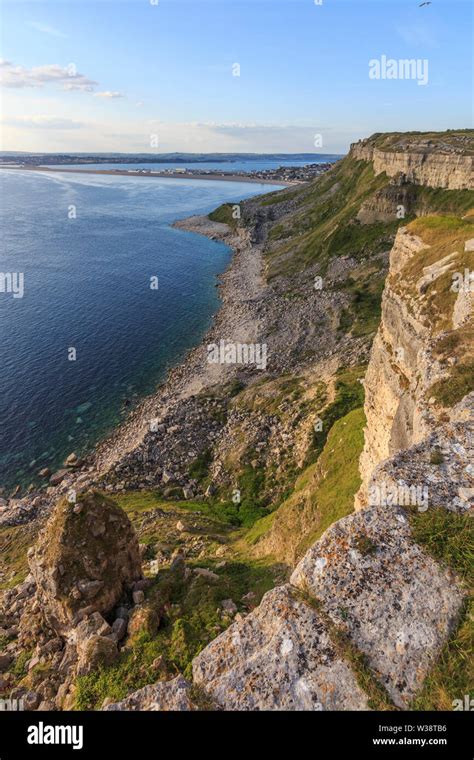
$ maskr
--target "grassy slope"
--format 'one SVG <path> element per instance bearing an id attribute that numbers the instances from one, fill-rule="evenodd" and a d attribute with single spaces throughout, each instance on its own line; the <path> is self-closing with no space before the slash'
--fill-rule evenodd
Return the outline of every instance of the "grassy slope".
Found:
<path id="1" fill-rule="evenodd" d="M 240 605 L 243 594 L 252 589 L 257 604 L 263 592 L 274 585 L 281 567 L 249 558 L 252 547 L 275 529 L 281 530 L 281 541 L 292 542 L 296 514 L 302 502 L 311 516 L 307 530 L 296 538 L 296 553 L 300 554 L 336 520 L 352 511 L 354 495 L 359 486 L 358 460 L 363 442 L 363 392 L 356 369 L 338 378 L 336 399 L 325 408 L 323 431 L 315 433 L 310 458 L 292 493 L 279 509 L 256 522 L 259 482 L 252 473 L 243 473 L 241 485 L 248 494 L 245 515 L 231 514 L 232 508 L 217 504 L 181 504 L 172 506 L 195 513 L 197 509 L 211 519 L 223 523 L 220 529 L 235 552 L 223 568 L 217 570 L 216 561 L 210 554 L 199 560 L 199 564 L 218 571 L 219 580 L 214 582 L 197 577 L 190 584 L 171 570 L 161 571 L 148 595 L 148 603 L 165 609 L 161 626 L 156 632 L 142 631 L 123 652 L 117 664 L 78 680 L 77 707 L 98 707 L 105 696 L 119 699 L 135 688 L 178 671 L 188 673 L 192 657 L 231 622 L 220 613 L 219 604 L 225 598 L 232 598 Z M 371 165 L 346 158 L 330 172 L 304 188 L 267 195 L 261 201 L 261 208 L 277 207 L 282 201 L 291 203 L 292 211 L 277 219 L 270 232 L 266 256 L 269 277 L 297 273 L 307 265 L 318 264 L 322 275 L 333 257 L 348 254 L 360 260 L 389 248 L 399 221 L 362 225 L 355 218 L 363 202 L 388 185 L 386 175 L 374 176 Z M 451 692 L 467 689 L 465 661 L 470 635 L 467 616 L 446 650 L 414 708 L 443 706 Z M 342 287 L 353 296 L 352 307 L 345 316 L 355 336 L 375 331 L 378 323 L 383 274 L 379 267 L 362 262 Z M 472 195 L 462 191 L 437 191 L 416 187 L 416 205 L 421 213 L 464 212 L 472 206 Z M 459 533 L 450 528 L 417 523 L 417 539 L 441 558 L 451 561 L 461 548 L 457 547 Z M 297 404 L 298 378 L 289 377 L 280 381 L 267 400 L 253 391 L 242 394 L 241 402 L 262 411 L 278 413 L 279 404 L 286 398 Z M 123 505 L 135 520 L 152 507 L 153 497 L 123 496 Z M 211 214 L 209 218 L 236 226 L 227 203 Z M 223 529 L 226 525 L 250 525 L 244 541 Z M 142 538 L 152 544 L 160 540 L 148 531 Z M 153 663 L 161 657 L 160 674 L 154 673 Z M 421 514 L 417 519 L 426 521 L 429 517 Z"/>
<path id="2" fill-rule="evenodd" d="M 363 225 L 356 222 L 355 218 L 363 202 L 389 182 L 385 174 L 375 177 L 371 164 L 346 157 L 331 170 L 302 190 L 294 212 L 277 224 L 271 236 L 274 241 L 267 254 L 268 277 L 297 272 L 306 266 L 318 262 L 322 276 L 331 257 L 350 254 L 362 257 L 366 253 L 385 249 L 398 225 L 397 219 L 391 225 Z"/>
<path id="3" fill-rule="evenodd" d="M 246 543 L 258 546 L 258 552 L 267 545 L 276 559 L 280 560 L 285 559 L 292 564 L 312 545 L 332 523 L 352 512 L 354 497 L 360 485 L 358 462 L 363 445 L 363 429 L 365 422 L 364 410 L 360 407 L 351 411 L 337 420 L 332 426 L 321 454 L 317 462 L 307 467 L 297 479 L 293 493 L 279 508 L 277 512 L 258 521 L 246 535 Z"/>
<path id="4" fill-rule="evenodd" d="M 425 682 L 423 688 L 412 704 L 412 710 L 453 710 L 454 700 L 461 699 L 466 695 L 474 696 L 474 599 L 471 592 L 471 597 L 467 599 L 457 628 L 443 649 L 439 658 Z M 451 569 L 463 580 L 467 590 L 472 582 L 472 570 L 474 559 L 474 522 L 471 515 L 459 515 L 440 510 L 430 510 L 424 513 L 413 513 L 411 520 L 415 540 L 423 546 L 435 559 Z"/>

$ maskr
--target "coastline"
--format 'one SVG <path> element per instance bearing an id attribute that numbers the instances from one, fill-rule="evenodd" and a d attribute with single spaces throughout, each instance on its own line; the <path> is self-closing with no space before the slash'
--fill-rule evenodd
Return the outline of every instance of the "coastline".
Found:
<path id="1" fill-rule="evenodd" d="M 97 444 L 92 455 L 99 476 L 103 477 L 118 461 L 139 444 L 149 429 L 150 419 L 160 420 L 173 414 L 173 408 L 192 396 L 214 386 L 218 386 L 230 381 L 239 368 L 234 365 L 210 364 L 207 360 L 207 345 L 226 337 L 243 342 L 256 341 L 263 328 L 258 314 L 260 301 L 264 293 L 264 282 L 261 274 L 262 264 L 261 249 L 250 244 L 250 234 L 246 231 L 240 230 L 235 234 L 226 224 L 212 221 L 205 215 L 197 215 L 173 222 L 173 227 L 225 243 L 232 249 L 231 259 L 227 268 L 218 278 L 217 285 L 221 300 L 220 306 L 213 316 L 211 325 L 198 345 L 190 349 L 182 361 L 168 370 L 166 378 L 156 391 L 140 401 L 127 418 L 105 438 Z"/>
<path id="2" fill-rule="evenodd" d="M 254 178 L 254 177 L 242 175 L 218 175 L 196 174 L 186 172 L 174 173 L 153 171 L 149 173 L 143 173 L 125 170 L 73 169 L 29 166 L 13 167 L 9 167 L 5 166 L 0 168 L 13 171 L 27 171 L 43 173 L 66 173 L 89 174 L 120 176 L 124 176 L 133 178 L 184 179 L 192 179 L 202 181 L 219 181 L 240 182 L 267 185 L 280 185 L 284 187 L 296 186 L 302 184 L 300 181 L 290 182 L 283 180 Z"/>
<path id="3" fill-rule="evenodd" d="M 263 331 L 263 322 L 259 313 L 265 294 L 265 286 L 262 274 L 262 256 L 260 247 L 250 243 L 250 231 L 239 229 L 235 234 L 226 224 L 209 220 L 206 215 L 188 217 L 173 223 L 172 227 L 223 242 L 231 248 L 231 258 L 226 270 L 219 276 L 217 285 L 222 303 L 213 316 L 211 324 L 198 345 L 190 349 L 183 359 L 168 369 L 166 376 L 153 392 L 140 400 L 127 417 L 96 443 L 92 451 L 72 466 L 66 465 L 50 477 L 54 480 L 57 476 L 59 481 L 37 488 L 25 495 L 15 491 L 7 503 L 0 506 L 0 525 L 15 525 L 48 515 L 56 500 L 73 489 L 77 491 L 92 487 L 102 488 L 107 491 L 124 490 L 119 483 L 118 488 L 110 482 L 114 480 L 113 471 L 131 456 L 140 447 L 150 430 L 150 422 L 167 420 L 171 432 L 174 425 L 169 424 L 186 402 L 195 396 L 230 382 L 242 368 L 238 365 L 210 364 L 207 360 L 207 344 L 225 339 L 242 342 L 256 342 Z M 140 487 L 153 487 L 146 479 Z"/>

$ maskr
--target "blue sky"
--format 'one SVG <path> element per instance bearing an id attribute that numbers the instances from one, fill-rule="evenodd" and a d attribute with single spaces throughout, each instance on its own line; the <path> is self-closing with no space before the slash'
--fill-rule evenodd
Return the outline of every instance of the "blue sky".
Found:
<path id="1" fill-rule="evenodd" d="M 352 141 L 377 131 L 460 128 L 472 126 L 472 6 L 469 0 L 434 0 L 430 6 L 418 8 L 420 0 L 323 0 L 321 5 L 309 0 L 157 0 L 65 0 L 29 2 L 4 0 L 1 4 L 3 32 L 1 40 L 4 87 L 2 101 L 2 148 L 8 150 L 69 151 L 167 151 L 345 152 Z M 369 60 L 386 58 L 428 60 L 428 83 L 419 85 L 416 79 L 370 79 Z"/>

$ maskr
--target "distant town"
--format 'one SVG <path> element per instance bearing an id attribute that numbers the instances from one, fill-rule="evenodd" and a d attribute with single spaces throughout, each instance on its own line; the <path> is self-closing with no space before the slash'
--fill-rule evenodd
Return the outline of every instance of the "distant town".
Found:
<path id="1" fill-rule="evenodd" d="M 304 165 L 281 165 L 276 168 L 241 170 L 230 168 L 207 169 L 200 166 L 203 162 L 199 155 L 186 159 L 184 154 L 174 154 L 170 157 L 160 155 L 160 163 L 196 163 L 196 168 L 178 166 L 158 168 L 126 168 L 122 165 L 115 168 L 98 168 L 97 164 L 153 163 L 148 155 L 120 156 L 84 156 L 36 154 L 2 154 L 0 158 L 0 168 L 23 169 L 42 171 L 82 172 L 103 174 L 174 178 L 182 178 L 272 183 L 280 183 L 288 185 L 300 184 L 309 181 L 328 170 L 339 157 L 330 155 L 327 161 L 309 162 Z M 287 160 L 302 161 L 310 157 L 303 154 L 297 154 L 293 156 L 283 154 L 276 156 L 264 156 L 270 160 Z M 225 154 L 219 158 L 211 158 L 215 162 L 231 165 L 236 159 Z M 256 154 L 250 154 L 248 161 L 257 160 Z M 155 156 L 153 162 L 158 163 Z M 310 154 L 313 159 L 315 154 Z"/>

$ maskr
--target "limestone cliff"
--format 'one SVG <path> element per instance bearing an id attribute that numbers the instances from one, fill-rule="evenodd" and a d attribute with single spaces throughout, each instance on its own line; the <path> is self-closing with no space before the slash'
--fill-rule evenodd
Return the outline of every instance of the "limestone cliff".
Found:
<path id="1" fill-rule="evenodd" d="M 453 140 L 444 139 L 440 144 L 435 140 L 414 140 L 412 136 L 402 136 L 390 142 L 385 135 L 381 142 L 378 135 L 351 145 L 351 155 L 357 160 L 372 162 L 376 176 L 384 171 L 391 178 L 401 173 L 409 182 L 434 188 L 459 189 L 470 189 L 474 183 L 473 155 L 465 155 L 465 144 L 461 138 L 457 143 Z"/>
<path id="2" fill-rule="evenodd" d="M 361 456 L 360 468 L 363 485 L 359 497 L 359 504 L 367 504 L 367 484 L 376 465 L 398 452 L 422 441 L 457 413 L 451 408 L 472 389 L 472 369 L 474 356 L 473 327 L 473 293 L 470 278 L 464 280 L 468 265 L 472 265 L 472 225 L 468 219 L 450 219 L 448 224 L 441 216 L 416 222 L 399 230 L 390 257 L 390 269 L 382 301 L 382 318 L 373 346 L 365 382 L 365 411 L 367 422 L 364 451 Z M 460 275 L 463 279 L 461 285 L 457 285 Z"/>
<path id="3" fill-rule="evenodd" d="M 389 274 L 383 300 L 382 319 L 372 351 L 365 383 L 367 424 L 361 466 L 364 481 L 358 511 L 333 523 L 303 556 L 287 583 L 267 593 L 256 610 L 234 622 L 193 660 L 193 682 L 221 710 L 323 710 L 409 708 L 458 622 L 467 590 L 461 576 L 432 557 L 415 539 L 411 515 L 428 509 L 449 510 L 463 516 L 473 504 L 474 489 L 472 423 L 472 313 L 464 305 L 459 319 L 459 291 L 451 287 L 457 271 L 465 266 L 472 247 L 472 228 L 469 219 L 437 217 L 418 220 L 399 232 L 391 253 Z M 133 705 L 147 709 L 149 693 L 134 694 Z M 377 487 L 383 498 L 367 501 L 368 486 Z M 117 707 L 129 709 L 126 701 Z"/>
<path id="4" fill-rule="evenodd" d="M 219 213 L 227 224 L 194 219 L 184 227 L 226 240 L 236 248 L 233 263 L 223 279 L 223 308 L 206 339 L 97 451 L 94 458 L 56 473 L 42 489 L 0 506 L 0 533 L 5 551 L 0 562 L 0 639 L 0 694 L 20 695 L 29 709 L 188 710 L 360 710 L 411 707 L 432 681 L 432 669 L 469 617 L 465 608 L 470 509 L 474 490 L 472 415 L 474 399 L 473 250 L 473 191 L 450 189 L 450 182 L 468 187 L 473 136 L 461 130 L 440 135 L 377 135 L 353 148 L 349 156 L 315 182 L 241 202 L 241 220 L 236 223 L 227 204 Z M 205 360 L 208 336 L 267 343 L 269 364 L 266 370 L 231 365 L 219 371 Z M 450 709 L 451 695 L 432 709 Z M 78 498 L 74 505 L 64 498 L 71 488 Z M 37 547 L 25 553 L 43 526 Z M 112 492 L 117 505 L 96 490 Z"/>

